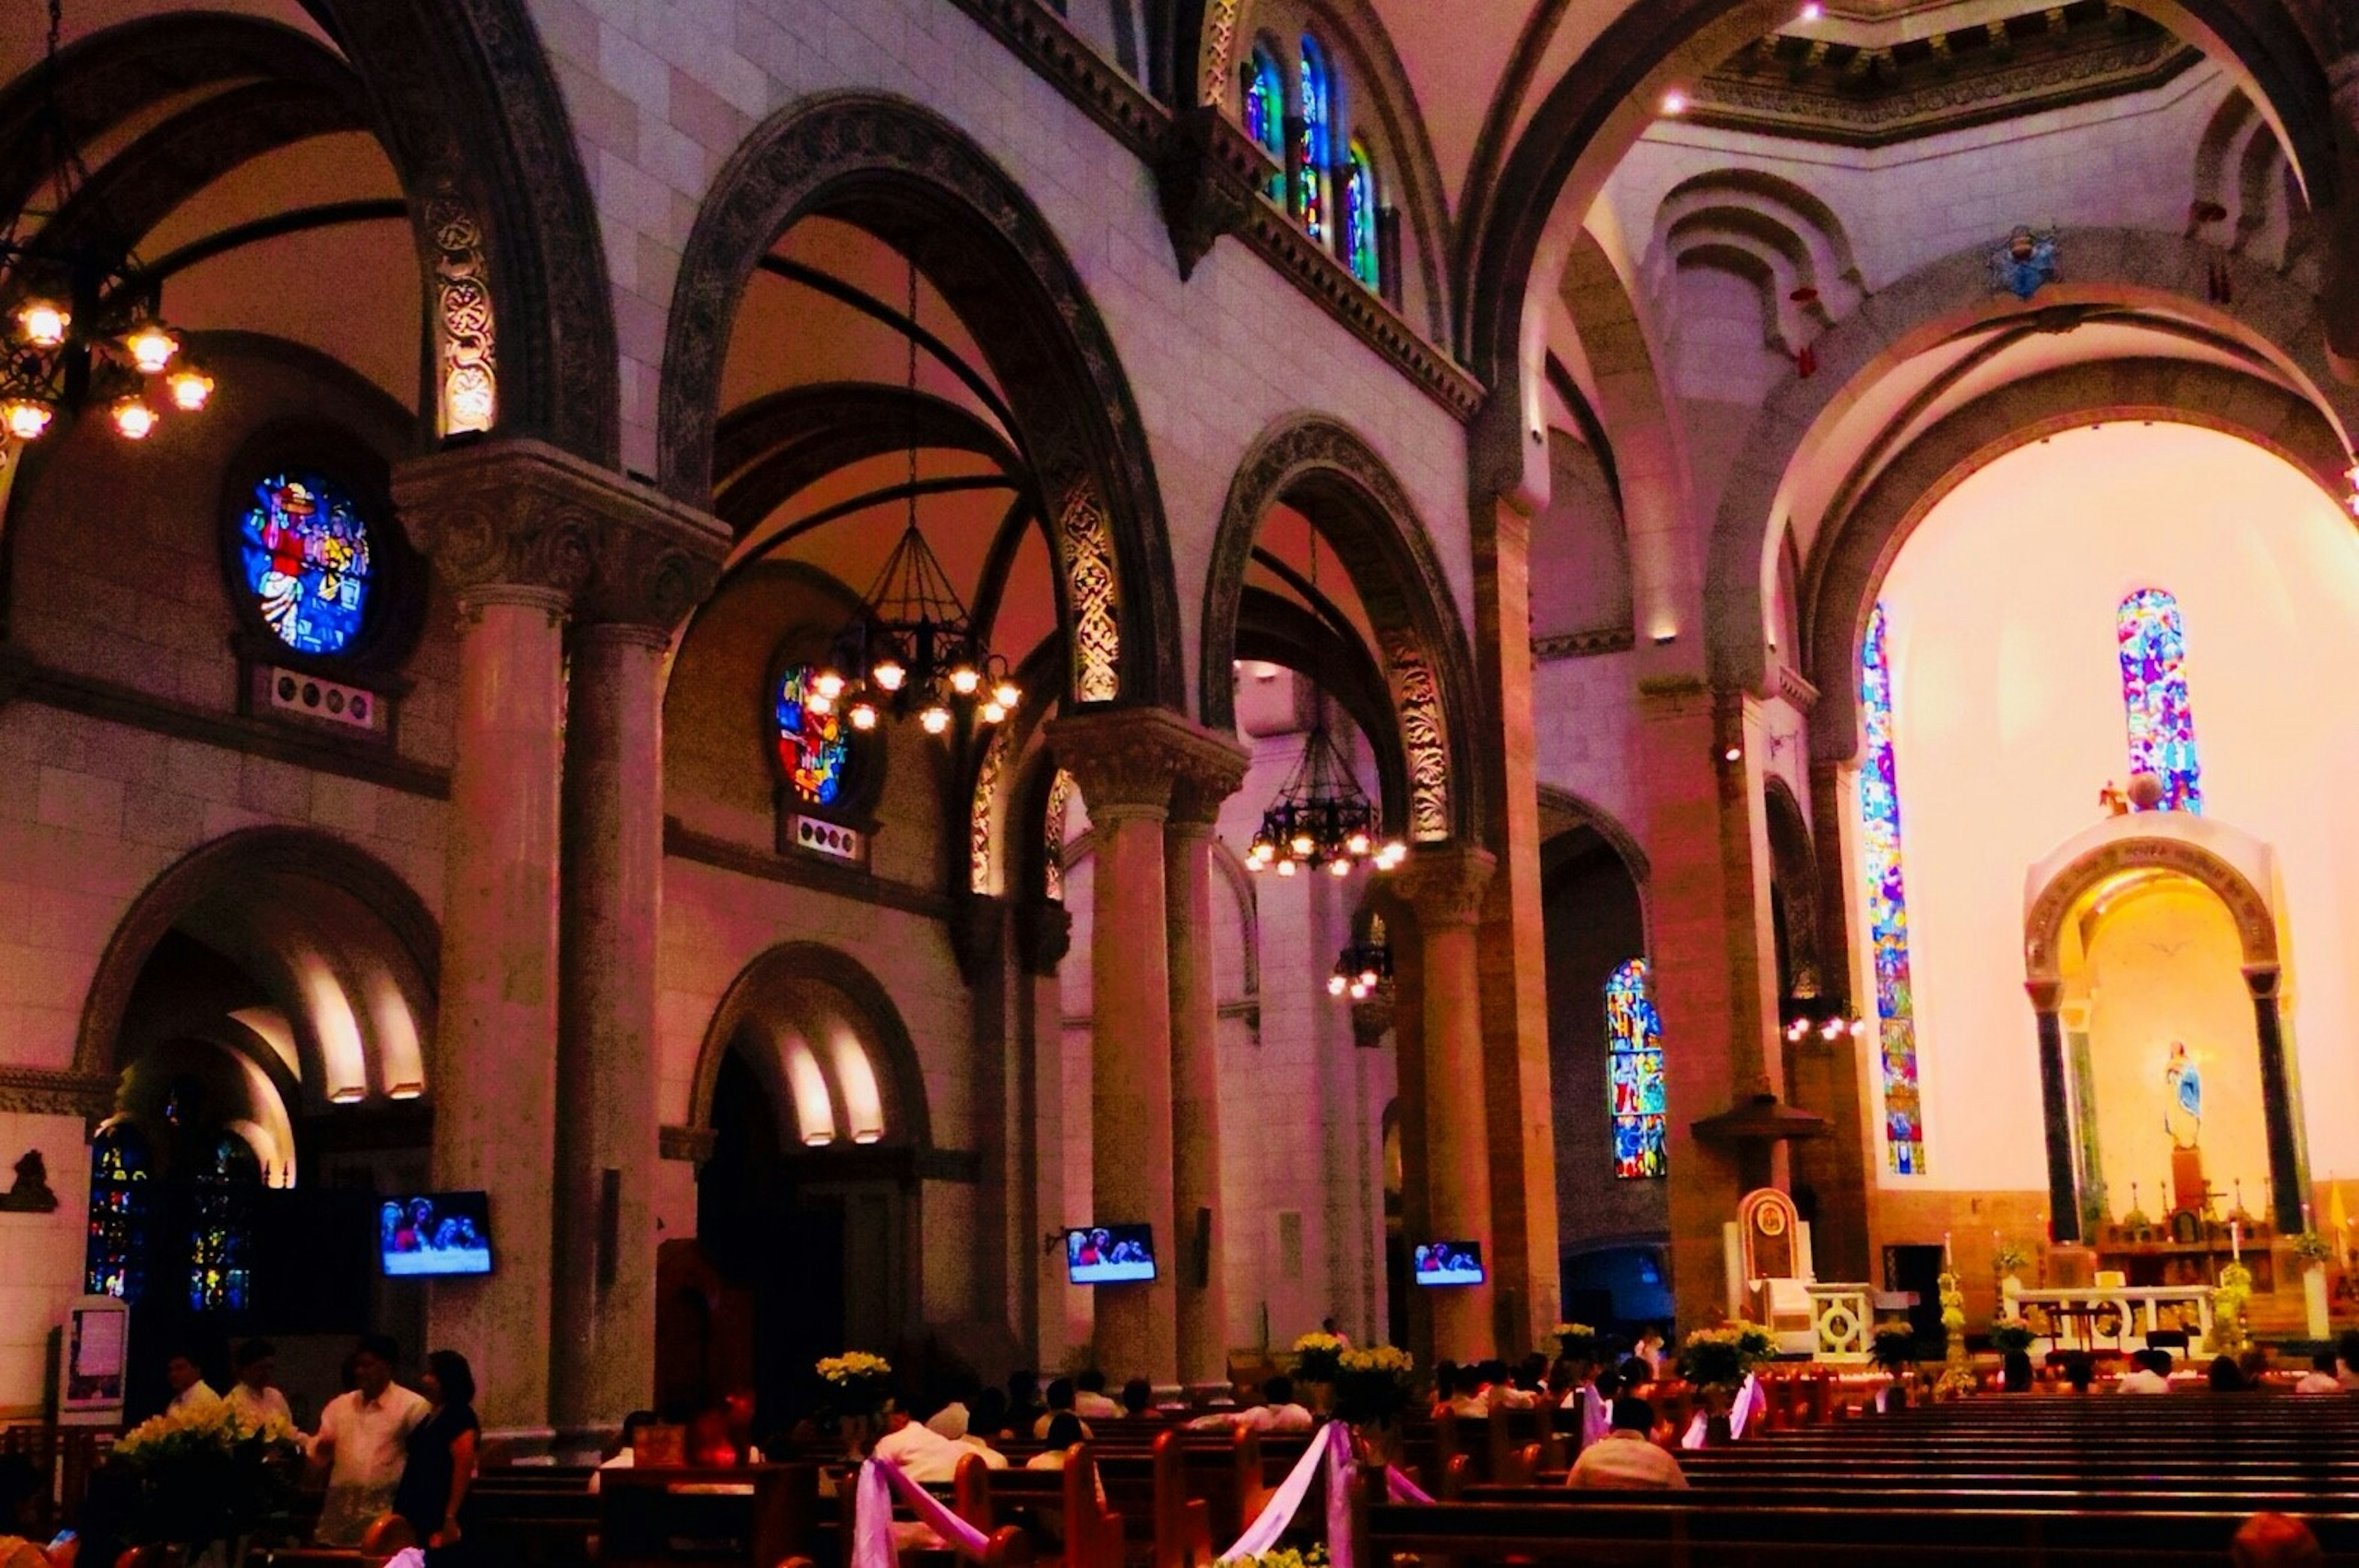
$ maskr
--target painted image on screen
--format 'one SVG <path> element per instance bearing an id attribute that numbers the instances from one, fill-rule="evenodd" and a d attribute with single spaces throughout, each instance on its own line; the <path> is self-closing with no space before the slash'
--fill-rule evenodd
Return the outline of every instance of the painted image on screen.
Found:
<path id="1" fill-rule="evenodd" d="M 1065 1238 L 1070 1281 L 1078 1284 L 1125 1283 L 1154 1281 L 1157 1271 L 1150 1227 L 1145 1225 L 1115 1224 L 1070 1229 Z"/>
<path id="2" fill-rule="evenodd" d="M 487 1196 L 480 1191 L 397 1196 L 385 1200 L 379 1207 L 381 1269 L 386 1277 L 489 1274 L 493 1269 Z"/>
<path id="3" fill-rule="evenodd" d="M 1478 1241 L 1442 1241 L 1418 1245 L 1413 1251 L 1413 1279 L 1418 1285 L 1431 1286 L 1480 1284 L 1485 1277 Z"/>

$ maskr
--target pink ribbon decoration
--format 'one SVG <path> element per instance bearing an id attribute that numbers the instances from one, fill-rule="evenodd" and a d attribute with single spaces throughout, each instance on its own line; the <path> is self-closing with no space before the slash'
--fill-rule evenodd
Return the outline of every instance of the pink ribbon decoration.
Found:
<path id="1" fill-rule="evenodd" d="M 893 1532 L 894 1497 L 897 1494 L 948 1546 L 971 1560 L 981 1561 L 988 1552 L 989 1536 L 966 1521 L 889 1461 L 870 1458 L 863 1463 L 856 1488 L 853 1568 L 896 1568 L 897 1555 Z"/>
<path id="2" fill-rule="evenodd" d="M 1344 1487 L 1353 1459 L 1349 1433 L 1342 1422 L 1329 1422 L 1320 1438 L 1311 1443 L 1262 1512 L 1230 1549 L 1215 1560 L 1223 1563 L 1260 1557 L 1275 1548 L 1308 1495 L 1309 1487 L 1323 1466 L 1327 1475 L 1327 1546 L 1331 1568 L 1353 1568 L 1350 1541 L 1349 1507 Z"/>
<path id="3" fill-rule="evenodd" d="M 1397 1466 L 1388 1465 L 1385 1473 L 1391 1496 L 1396 1501 L 1418 1505 L 1431 1505 L 1435 1500 Z"/>

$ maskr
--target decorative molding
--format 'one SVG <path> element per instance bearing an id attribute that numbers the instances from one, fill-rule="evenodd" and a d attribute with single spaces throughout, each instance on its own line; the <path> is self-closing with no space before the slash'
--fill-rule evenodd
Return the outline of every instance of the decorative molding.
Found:
<path id="1" fill-rule="evenodd" d="M 113 1076 L 75 1071 L 60 1071 L 27 1066 L 0 1065 L 0 1113 L 69 1116 L 95 1121 L 114 1112 L 117 1082 Z"/>
<path id="2" fill-rule="evenodd" d="M 1792 665 L 1781 663 L 1776 670 L 1775 689 L 1777 695 L 1783 697 L 1794 708 L 1806 714 L 1815 708 L 1821 695 L 1819 687 Z"/>
<path id="3" fill-rule="evenodd" d="M 761 880 L 807 889 L 860 903 L 894 909 L 932 919 L 947 920 L 951 914 L 952 900 L 929 888 L 880 877 L 812 855 L 782 856 L 690 829 L 675 816 L 666 816 L 664 846 L 666 856 Z"/>
<path id="4" fill-rule="evenodd" d="M 1075 703 L 1107 703 L 1120 697 L 1121 649 L 1121 611 L 1114 546 L 1103 505 L 1092 482 L 1083 478 L 1071 484 L 1058 510 L 1057 536 L 1064 565 L 1072 624 L 1072 691 Z"/>
<path id="5" fill-rule="evenodd" d="M 2091 890 L 2127 871 L 2154 869 L 2180 872 L 2211 890 L 2227 907 L 2238 930 L 2245 971 L 2277 973 L 2279 958 L 2276 917 L 2265 894 L 2229 861 L 2200 845 L 2176 838 L 2141 836 L 2121 838 L 2094 847 L 2055 873 L 2025 914 L 2025 941 L 2027 984 L 2060 977 L 2060 941 L 2065 919 L 2074 904 Z"/>
<path id="6" fill-rule="evenodd" d="M 1627 627 L 1610 627 L 1573 633 L 1536 637 L 1531 640 L 1532 655 L 1536 663 L 1545 663 L 1631 652 L 1636 646 L 1635 631 Z"/>
<path id="7" fill-rule="evenodd" d="M 1025 973 L 1039 979 L 1053 975 L 1071 947 L 1072 917 L 1059 903 L 1028 900 L 1016 903 L 1015 910 L 1015 932 L 1018 961 Z"/>
<path id="8" fill-rule="evenodd" d="M 1221 235 L 1243 232 L 1250 211 L 1273 176 L 1283 177 L 1279 166 L 1216 105 L 1207 104 L 1180 112 L 1173 119 L 1152 161 L 1161 206 L 1181 281 L 1190 280 L 1196 266 Z"/>
<path id="9" fill-rule="evenodd" d="M 1409 903 L 1426 935 L 1441 928 L 1475 926 L 1480 922 L 1483 906 L 1495 867 L 1495 858 L 1484 849 L 1453 846 L 1416 850 L 1394 874 L 1398 891 Z"/>
<path id="10" fill-rule="evenodd" d="M 690 1162 L 700 1166 L 712 1157 L 717 1143 L 717 1131 L 710 1127 L 690 1127 L 666 1124 L 660 1127 L 658 1136 L 659 1157 L 666 1160 Z"/>

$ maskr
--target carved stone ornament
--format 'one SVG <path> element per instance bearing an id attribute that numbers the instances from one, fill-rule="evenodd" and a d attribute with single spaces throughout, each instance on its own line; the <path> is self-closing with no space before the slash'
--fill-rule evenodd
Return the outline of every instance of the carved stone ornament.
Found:
<path id="1" fill-rule="evenodd" d="M 1428 930 L 1477 925 L 1481 918 L 1484 901 L 1495 867 L 1495 858 L 1486 850 L 1459 845 L 1416 849 L 1394 875 L 1399 891 L 1411 905 L 1420 925 Z"/>
<path id="2" fill-rule="evenodd" d="M 538 588 L 562 596 L 582 622 L 675 627 L 714 586 L 729 540 L 721 523 L 645 487 L 536 440 L 509 440 L 455 449 L 404 464 L 392 482 L 396 503 L 411 535 L 460 592 L 502 587 Z"/>
<path id="3" fill-rule="evenodd" d="M 92 1120 L 107 1116 L 114 1108 L 115 1079 L 109 1075 L 0 1065 L 0 1113 L 71 1116 Z"/>
<path id="4" fill-rule="evenodd" d="M 1223 791 L 1222 799 L 1242 783 L 1245 756 L 1236 742 L 1211 732 L 1164 708 L 1145 708 L 1086 713 L 1052 719 L 1046 732 L 1060 765 L 1073 773 L 1093 825 L 1125 815 L 1167 816 L 1183 777 L 1196 789 L 1216 788 L 1234 771 L 1234 780 Z"/>
<path id="5" fill-rule="evenodd" d="M 1216 103 L 1181 111 L 1173 118 L 1155 156 L 1154 166 L 1163 216 L 1169 231 L 1179 274 L 1184 282 L 1220 236 L 1240 232 L 1259 196 L 1259 190 L 1278 167 Z"/>
<path id="6" fill-rule="evenodd" d="M 13 1184 L 7 1192 L 0 1195 L 0 1212 L 23 1213 L 49 1213 L 59 1208 L 59 1199 L 48 1184 L 45 1162 L 38 1150 L 29 1150 L 16 1162 Z"/>
<path id="7" fill-rule="evenodd" d="M 2279 955 L 2276 919 L 2266 897 L 2234 865 L 2206 849 L 2177 838 L 2130 837 L 2106 843 L 2079 857 L 2052 878 L 2025 916 L 2027 974 L 2033 981 L 2058 977 L 2060 941 L 2067 914 L 2090 890 L 2128 871 L 2153 869 L 2178 872 L 2209 888 L 2225 903 L 2238 933 L 2247 976 L 2256 970 L 2276 971 Z"/>
<path id="8" fill-rule="evenodd" d="M 664 1125 L 658 1130 L 658 1150 L 660 1157 L 666 1160 L 685 1161 L 700 1165 L 712 1156 L 717 1142 L 717 1133 L 712 1128 Z"/>

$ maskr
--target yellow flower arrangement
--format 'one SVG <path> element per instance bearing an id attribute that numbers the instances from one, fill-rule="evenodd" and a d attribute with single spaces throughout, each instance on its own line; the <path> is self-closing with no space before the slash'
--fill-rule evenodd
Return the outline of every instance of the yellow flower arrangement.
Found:
<path id="1" fill-rule="evenodd" d="M 222 1402 L 210 1408 L 172 1410 L 133 1427 L 112 1449 L 112 1462 L 122 1465 L 133 1482 L 131 1538 L 145 1544 L 204 1545 L 249 1534 L 285 1513 L 293 1491 L 291 1426 L 276 1417 L 253 1419 Z"/>
<path id="2" fill-rule="evenodd" d="M 1308 1382 L 1332 1384 L 1335 1379 L 1338 1359 L 1347 1347 L 1346 1342 L 1339 1336 L 1321 1332 L 1302 1334 L 1291 1347 L 1296 1357 L 1295 1376 Z"/>
<path id="3" fill-rule="evenodd" d="M 1564 1322 L 1555 1325 L 1553 1335 L 1559 1342 L 1559 1355 L 1562 1358 L 1577 1362 L 1593 1362 L 1598 1359 L 1601 1348 L 1600 1336 L 1594 1328 L 1585 1324 Z"/>
<path id="4" fill-rule="evenodd" d="M 815 1364 L 816 1372 L 828 1387 L 829 1407 L 839 1416 L 870 1416 L 890 1408 L 889 1388 L 894 1369 L 884 1357 L 870 1353 L 848 1351 L 839 1356 L 822 1358 Z"/>
<path id="5" fill-rule="evenodd" d="M 1396 1418 L 1407 1406 L 1415 1376 L 1415 1362 L 1407 1351 L 1389 1346 L 1343 1349 L 1338 1357 L 1334 1380 L 1336 1414 L 1343 1420 L 1354 1422 L 1386 1422 Z"/>

